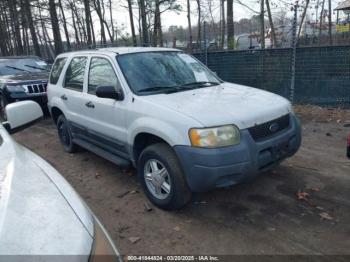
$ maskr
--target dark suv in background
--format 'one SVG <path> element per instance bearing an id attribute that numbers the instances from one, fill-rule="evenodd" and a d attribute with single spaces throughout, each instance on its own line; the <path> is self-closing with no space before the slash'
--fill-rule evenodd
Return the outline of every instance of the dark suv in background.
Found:
<path id="1" fill-rule="evenodd" d="M 7 104 L 18 101 L 27 100 L 33 100 L 37 102 L 46 110 L 47 96 L 46 91 L 49 73 L 50 68 L 47 63 L 40 58 L 35 56 L 19 56 L 15 57 L 0 57 L 0 117 L 4 118 L 4 109 Z"/>

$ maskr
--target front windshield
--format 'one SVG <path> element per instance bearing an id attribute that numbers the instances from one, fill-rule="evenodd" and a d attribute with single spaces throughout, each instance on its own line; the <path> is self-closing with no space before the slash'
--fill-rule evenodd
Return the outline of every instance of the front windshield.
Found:
<path id="1" fill-rule="evenodd" d="M 175 92 L 189 89 L 200 88 L 220 84 L 220 80 L 213 73 L 191 56 L 180 52 L 150 52 L 126 54 L 118 56 L 117 59 L 123 73 L 131 89 L 137 94 L 171 92 Z"/>
<path id="2" fill-rule="evenodd" d="M 10 58 L 8 59 L 4 58 L 0 58 L 0 74 L 1 76 L 6 75 L 15 75 L 28 73 L 47 72 L 48 70 L 48 66 L 44 61 L 39 59 L 40 58 Z"/>

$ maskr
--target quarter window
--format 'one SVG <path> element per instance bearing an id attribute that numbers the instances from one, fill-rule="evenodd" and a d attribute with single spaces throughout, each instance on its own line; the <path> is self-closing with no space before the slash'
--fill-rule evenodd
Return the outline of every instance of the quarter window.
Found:
<path id="1" fill-rule="evenodd" d="M 116 88 L 118 87 L 118 80 L 114 70 L 110 62 L 106 59 L 105 58 L 93 57 L 91 60 L 89 72 L 89 74 L 88 93 L 93 94 L 97 93 L 96 92 L 96 88 L 99 86 L 112 86 Z"/>
<path id="2" fill-rule="evenodd" d="M 84 76 L 85 68 L 87 60 L 87 58 L 85 57 L 76 57 L 74 58 L 73 58 L 67 70 L 66 74 L 64 87 L 78 91 L 82 91 L 83 90 Z"/>
<path id="3" fill-rule="evenodd" d="M 57 84 L 58 81 L 63 68 L 66 62 L 67 58 L 65 57 L 61 58 L 57 58 L 52 68 L 50 76 L 50 84 Z"/>

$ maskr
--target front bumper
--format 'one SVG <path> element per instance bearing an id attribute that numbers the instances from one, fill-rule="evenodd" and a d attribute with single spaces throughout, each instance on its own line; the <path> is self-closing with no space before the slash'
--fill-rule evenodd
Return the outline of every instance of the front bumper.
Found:
<path id="1" fill-rule="evenodd" d="M 248 130 L 241 130 L 241 143 L 238 145 L 215 149 L 198 148 L 187 146 L 173 146 L 176 152 L 186 176 L 187 181 L 190 188 L 193 192 L 201 192 L 210 190 L 219 187 L 224 187 L 236 184 L 255 176 L 261 172 L 265 171 L 281 162 L 282 160 L 295 154 L 298 150 L 301 144 L 301 129 L 299 121 L 295 116 L 291 114 L 290 124 L 289 128 L 278 133 L 273 136 L 258 142 L 254 141 Z"/>
<path id="2" fill-rule="evenodd" d="M 13 93 L 8 93 L 8 100 L 10 103 L 15 102 L 29 100 L 35 101 L 36 102 L 43 106 L 47 104 L 48 99 L 47 98 L 47 94 L 45 93 L 34 93 L 30 94 L 26 93 L 21 93 L 11 92 Z"/>

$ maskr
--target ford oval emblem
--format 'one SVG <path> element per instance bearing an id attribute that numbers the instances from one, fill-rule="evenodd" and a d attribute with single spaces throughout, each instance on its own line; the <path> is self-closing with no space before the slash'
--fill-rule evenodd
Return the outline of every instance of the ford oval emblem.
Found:
<path id="1" fill-rule="evenodd" d="M 278 123 L 274 123 L 270 125 L 269 128 L 270 132 L 274 133 L 274 132 L 278 131 L 279 127 L 279 124 Z"/>

